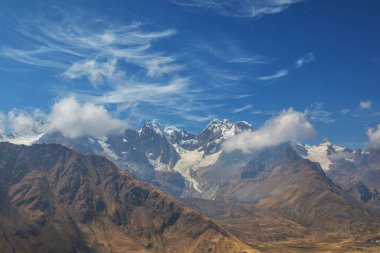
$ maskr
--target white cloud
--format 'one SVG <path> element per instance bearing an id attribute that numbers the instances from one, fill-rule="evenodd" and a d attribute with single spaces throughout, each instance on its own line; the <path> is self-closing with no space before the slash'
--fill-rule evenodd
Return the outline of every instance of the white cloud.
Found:
<path id="1" fill-rule="evenodd" d="M 288 70 L 284 69 L 285 70 L 280 70 L 276 72 L 276 73 L 272 75 L 259 77 L 258 79 L 264 81 L 276 79 L 286 76 L 289 72 Z"/>
<path id="2" fill-rule="evenodd" d="M 79 15 L 64 12 L 60 13 L 62 19 L 58 22 L 50 22 L 45 19 L 35 19 L 31 22 L 20 21 L 21 25 L 17 30 L 23 38 L 30 40 L 28 48 L 14 48 L 14 44 L 0 47 L 0 55 L 11 58 L 16 61 L 60 72 L 59 77 L 72 80 L 83 79 L 78 87 L 63 88 L 63 95 L 68 90 L 74 90 L 72 94 L 81 102 L 88 102 L 105 105 L 112 102 L 120 113 L 123 108 L 131 121 L 140 120 L 142 114 L 150 118 L 158 118 L 162 115 L 176 115 L 183 118 L 186 114 L 198 117 L 205 117 L 210 113 L 202 107 L 205 100 L 213 99 L 224 96 L 219 90 L 214 93 L 205 93 L 204 90 L 216 87 L 214 80 L 209 80 L 215 76 L 215 72 L 206 73 L 206 68 L 202 68 L 198 74 L 211 77 L 203 84 L 193 81 L 194 76 L 189 76 L 189 62 L 195 61 L 194 56 L 174 50 L 170 54 L 154 45 L 156 41 L 170 38 L 176 34 L 176 29 L 152 30 L 150 25 L 136 22 L 122 25 L 108 22 L 104 20 L 87 20 L 81 15 L 79 9 Z M 191 63 L 191 68 L 197 65 Z M 187 109 L 192 107 L 191 112 Z"/>
<path id="3" fill-rule="evenodd" d="M 366 101 L 361 101 L 359 104 L 359 108 L 362 110 L 370 110 L 372 105 L 372 102 L 368 100 Z"/>
<path id="4" fill-rule="evenodd" d="M 298 112 L 291 109 L 283 111 L 278 115 L 271 118 L 259 129 L 255 131 L 246 131 L 238 135 L 227 140 L 223 145 L 224 150 L 228 152 L 235 150 L 240 150 L 248 153 L 268 147 L 274 146 L 290 140 L 295 141 L 299 141 L 312 136 L 316 133 L 311 123 L 306 118 L 305 113 Z"/>
<path id="5" fill-rule="evenodd" d="M 325 110 L 323 108 L 323 104 L 321 103 L 318 103 L 311 105 L 305 112 L 312 121 L 318 121 L 324 123 L 334 123 L 336 120 L 332 118 L 333 113 Z"/>
<path id="6" fill-rule="evenodd" d="M 211 120 L 215 118 L 215 115 L 200 116 L 188 114 L 184 114 L 183 117 L 184 118 L 188 120 L 194 121 L 197 122 L 206 122 Z"/>
<path id="7" fill-rule="evenodd" d="M 160 76 L 181 70 L 184 67 L 180 65 L 175 63 L 175 59 L 171 57 L 157 57 L 146 61 L 146 64 L 148 72 L 148 76 L 151 77 L 156 77 Z"/>
<path id="8" fill-rule="evenodd" d="M 292 71 L 295 69 L 299 69 L 305 65 L 306 64 L 313 62 L 315 59 L 315 57 L 313 53 L 310 53 L 305 56 L 298 59 L 297 59 L 294 64 L 296 66 L 291 68 L 291 67 L 283 69 L 278 71 L 272 75 L 258 77 L 258 80 L 265 81 L 282 78 L 288 75 L 290 71 Z"/>
<path id="9" fill-rule="evenodd" d="M 347 108 L 343 108 L 345 109 L 341 109 L 343 110 L 341 111 L 343 114 L 347 114 L 351 112 L 351 110 Z"/>
<path id="10" fill-rule="evenodd" d="M 239 113 L 247 110 L 252 108 L 253 106 L 249 104 L 247 105 L 246 105 L 242 107 L 233 109 L 231 112 L 237 114 L 235 113 Z"/>
<path id="11" fill-rule="evenodd" d="M 31 115 L 26 112 L 14 109 L 8 113 L 8 120 L 13 133 L 17 135 L 32 135 L 37 134 L 41 132 L 43 128 L 43 119 L 44 115 L 39 110 L 35 110 Z"/>
<path id="12" fill-rule="evenodd" d="M 64 136 L 73 137 L 85 136 L 85 135 L 101 137 L 115 131 L 121 131 L 127 128 L 127 123 L 112 116 L 103 105 L 99 105 L 92 103 L 79 103 L 75 97 L 71 96 L 57 101 L 52 107 L 50 113 L 44 113 L 39 110 L 34 110 L 31 114 L 25 111 L 14 109 L 9 112 L 6 119 L 0 112 L 0 133 L 6 128 L 12 134 L 24 136 L 33 135 L 56 131 L 60 131 Z M 7 128 L 4 122 L 8 123 Z"/>
<path id="13" fill-rule="evenodd" d="M 99 62 L 93 59 L 88 60 L 79 61 L 72 64 L 63 74 L 63 76 L 72 79 L 78 79 L 86 76 L 92 85 L 97 86 L 106 82 L 114 81 L 118 82 L 121 80 L 125 79 L 125 73 L 117 69 L 117 59 L 112 59 L 108 61 L 104 62 Z"/>
<path id="14" fill-rule="evenodd" d="M 304 66 L 305 64 L 310 63 L 316 60 L 315 59 L 314 53 L 311 53 L 307 54 L 307 55 L 296 60 L 295 65 L 297 69 L 298 69 Z"/>
<path id="15" fill-rule="evenodd" d="M 50 113 L 47 118 L 47 123 L 49 131 L 59 131 L 66 136 L 71 137 L 76 137 L 85 135 L 96 136 L 104 136 L 114 131 L 121 131 L 127 127 L 126 123 L 111 116 L 104 106 L 88 103 L 81 104 L 73 97 L 69 97 L 60 100 L 54 104 Z"/>
<path id="16" fill-rule="evenodd" d="M 233 17 L 246 18 L 254 18 L 262 16 L 262 15 L 278 13 L 283 11 L 291 5 L 300 2 L 300 0 L 243 0 L 231 1 L 209 0 L 167 0 L 184 7 L 200 8 L 204 8 L 212 10 L 217 13 L 221 15 Z"/>
<path id="17" fill-rule="evenodd" d="M 378 127 L 377 128 L 371 129 L 371 128 L 367 130 L 367 135 L 369 139 L 371 147 L 380 147 L 380 124 L 376 126 Z"/>
<path id="18" fill-rule="evenodd" d="M 143 102 L 148 103 L 159 105 L 163 104 L 167 104 L 170 102 L 168 100 L 176 101 L 178 99 L 183 99 L 185 95 L 188 83 L 188 80 L 184 78 L 175 78 L 167 84 L 155 83 L 156 84 L 134 83 L 128 83 L 124 85 L 119 85 L 116 89 L 109 92 L 106 92 L 101 95 L 92 96 L 86 95 L 78 96 L 84 100 L 88 100 L 98 104 L 119 104 L 126 103 L 130 104 Z"/>
<path id="19" fill-rule="evenodd" d="M 11 47 L 0 47 L 0 55 L 4 56 L 23 63 L 45 68 L 54 68 L 63 71 L 62 76 L 71 79 L 75 79 L 87 77 L 92 85 L 96 86 L 109 81 L 115 82 L 125 79 L 126 73 L 126 65 L 130 64 L 136 67 L 144 69 L 148 72 L 159 75 L 164 73 L 173 72 L 179 69 L 179 64 L 176 63 L 176 58 L 172 56 L 166 56 L 161 52 L 153 52 L 152 45 L 154 41 L 170 37 L 177 33 L 174 29 L 169 29 L 158 31 L 146 31 L 145 27 L 140 23 L 135 22 L 128 25 L 119 26 L 107 23 L 103 21 L 93 24 L 79 21 L 76 17 L 68 16 L 66 20 L 62 23 L 53 24 L 46 21 L 37 21 L 28 25 L 33 25 L 33 33 L 28 32 L 27 25 L 23 26 L 23 29 L 19 29 L 23 36 L 30 39 L 30 47 L 27 49 L 19 49 Z"/>
<path id="20" fill-rule="evenodd" d="M 0 134 L 5 132 L 5 118 L 4 114 L 0 112 Z"/>

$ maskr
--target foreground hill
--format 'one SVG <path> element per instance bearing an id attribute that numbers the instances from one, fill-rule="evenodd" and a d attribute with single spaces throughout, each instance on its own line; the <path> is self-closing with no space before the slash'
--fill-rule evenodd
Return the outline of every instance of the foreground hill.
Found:
<path id="1" fill-rule="evenodd" d="M 84 156 L 60 145 L 46 145 L 20 146 L 7 143 L 0 143 L 0 252 L 152 252 L 256 252 L 216 225 L 193 211 L 185 207 L 174 199 L 148 186 L 134 180 L 126 173 L 118 169 L 106 159 L 96 156 Z"/>
<path id="2" fill-rule="evenodd" d="M 302 158 L 294 147 L 294 143 L 284 143 L 278 146 L 262 150 L 252 154 L 231 153 L 222 155 L 218 162 L 212 166 L 197 171 L 201 189 L 205 192 L 213 191 L 213 200 L 232 200 L 251 203 L 258 208 L 274 212 L 303 226 L 325 235 L 330 232 L 336 235 L 347 236 L 364 232 L 371 233 L 377 228 L 372 224 L 378 220 L 366 211 L 360 202 L 355 199 L 328 178 L 318 164 Z"/>

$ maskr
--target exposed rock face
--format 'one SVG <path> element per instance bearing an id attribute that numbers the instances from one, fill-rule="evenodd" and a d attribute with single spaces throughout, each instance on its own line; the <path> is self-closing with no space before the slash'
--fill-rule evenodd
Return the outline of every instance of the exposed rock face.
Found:
<path id="1" fill-rule="evenodd" d="M 301 157 L 295 149 L 292 143 L 285 143 L 276 147 L 270 148 L 251 154 L 230 153 L 223 155 L 216 164 L 204 170 L 199 171 L 200 186 L 206 194 L 213 189 L 213 199 L 246 202 L 252 203 L 258 208 L 274 212 L 307 228 L 311 227 L 316 231 L 332 231 L 343 234 L 351 231 L 368 230 L 369 232 L 373 229 L 371 216 L 361 204 L 329 179 L 319 165 Z M 241 162 L 248 160 L 247 156 L 251 157 L 250 162 Z"/>
<path id="2" fill-rule="evenodd" d="M 172 126 L 164 126 L 155 120 L 146 124 L 140 130 L 127 130 L 122 133 L 115 133 L 111 134 L 106 137 L 94 137 L 88 136 L 76 138 L 65 137 L 60 133 L 50 133 L 43 135 L 37 143 L 42 144 L 61 144 L 74 150 L 82 154 L 95 154 L 105 156 L 120 167 L 129 172 L 136 178 L 150 183 L 168 193 L 175 196 L 187 196 L 196 194 L 196 189 L 190 168 L 190 164 L 186 164 L 191 157 L 197 156 L 198 160 L 221 152 L 223 141 L 235 135 L 247 130 L 251 129 L 251 125 L 245 122 L 239 122 L 233 123 L 226 120 L 219 120 L 215 119 L 209 123 L 205 129 L 198 135 L 194 135 Z M 181 159 L 182 161 L 180 166 L 176 166 Z"/>
<path id="3" fill-rule="evenodd" d="M 223 120 L 213 119 L 206 127 L 196 138 L 198 143 L 197 148 L 201 148 L 201 150 L 204 150 L 206 155 L 212 154 L 217 152 L 221 150 L 221 143 L 226 140 L 244 131 L 251 130 L 252 126 L 249 123 L 242 121 L 234 123 L 230 122 L 227 120 Z"/>
<path id="4" fill-rule="evenodd" d="M 357 199 L 367 206 L 371 207 L 380 208 L 380 198 L 378 193 L 380 190 L 380 149 L 370 149 L 364 152 L 360 150 L 353 152 L 349 159 L 341 159 L 334 164 L 327 174 L 330 178 Z"/>
<path id="5" fill-rule="evenodd" d="M 116 135 L 109 136 L 105 141 L 120 163 L 125 165 L 131 171 L 138 171 L 145 175 L 145 180 L 175 196 L 190 197 L 222 201 L 226 200 L 231 201 L 249 202 L 259 208 L 276 213 L 282 217 L 293 221 L 306 228 L 312 227 L 317 231 L 334 231 L 344 227 L 345 231 L 368 228 L 367 224 L 372 220 L 362 204 L 362 198 L 366 199 L 369 195 L 362 191 L 351 190 L 357 183 L 353 184 L 346 177 L 341 177 L 341 181 L 334 177 L 335 168 L 343 164 L 347 164 L 346 169 L 356 171 L 356 164 L 369 164 L 365 160 L 376 161 L 376 156 L 364 158 L 365 154 L 352 151 L 332 144 L 326 141 L 320 145 L 311 147 L 292 143 L 285 143 L 248 154 L 237 151 L 227 153 L 222 150 L 223 141 L 235 135 L 253 128 L 247 123 L 243 122 L 231 123 L 225 120 L 213 120 L 199 135 L 194 136 L 176 128 L 165 127 L 156 122 L 147 123 L 140 131 L 127 130 L 122 136 Z M 376 192 L 366 184 L 377 180 L 364 181 L 373 199 L 367 202 L 376 203 Z M 341 182 L 349 181 L 346 185 L 342 185 L 343 189 L 333 182 Z M 326 170 L 333 180 L 328 179 L 321 165 Z M 320 163 L 310 162 L 309 155 Z M 146 165 L 147 171 L 143 170 L 138 165 Z"/>
<path id="6" fill-rule="evenodd" d="M 140 140 L 141 146 L 147 155 L 149 159 L 159 161 L 160 163 L 168 165 L 169 167 L 173 167 L 180 158 L 175 149 L 173 145 L 169 142 L 164 133 L 159 127 L 161 126 L 156 122 L 152 122 L 147 124 L 141 129 L 139 130 Z"/>
<path id="7" fill-rule="evenodd" d="M 237 252 L 242 251 L 255 252 L 213 223 L 180 204 L 174 199 L 148 186 L 134 180 L 126 173 L 118 169 L 106 159 L 96 156 L 84 156 L 60 145 L 34 145 L 29 147 L 0 143 L 0 252 L 156 252 Z"/>

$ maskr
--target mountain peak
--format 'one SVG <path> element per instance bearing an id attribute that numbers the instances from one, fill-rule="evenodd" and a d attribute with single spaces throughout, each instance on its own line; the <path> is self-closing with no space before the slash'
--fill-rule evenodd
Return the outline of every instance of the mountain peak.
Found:
<path id="1" fill-rule="evenodd" d="M 206 135 L 212 134 L 210 133 L 216 134 L 218 139 L 220 138 L 227 139 L 231 137 L 244 131 L 252 129 L 252 125 L 245 121 L 231 122 L 226 119 L 221 120 L 217 119 L 213 119 L 206 127 L 202 132 L 202 134 L 208 134 Z"/>
<path id="2" fill-rule="evenodd" d="M 158 134 L 163 136 L 164 134 L 164 126 L 160 123 L 159 123 L 157 119 L 153 119 L 152 121 L 148 122 L 138 131 L 140 135 L 146 129 L 150 129 L 154 132 Z"/>
<path id="3" fill-rule="evenodd" d="M 333 144 L 326 138 L 325 137 L 320 145 L 325 145 L 330 146 Z"/>

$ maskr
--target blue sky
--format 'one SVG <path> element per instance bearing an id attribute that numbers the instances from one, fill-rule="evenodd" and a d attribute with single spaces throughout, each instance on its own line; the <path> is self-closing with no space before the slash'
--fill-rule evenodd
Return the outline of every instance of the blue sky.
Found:
<path id="1" fill-rule="evenodd" d="M 257 129 L 270 118 L 289 108 L 302 112 L 317 132 L 316 136 L 306 142 L 318 144 L 324 137 L 344 146 L 363 147 L 368 139 L 366 133 L 369 128 L 375 128 L 380 121 L 380 2 L 376 0 L 361 1 L 357 0 L 312 0 L 306 1 L 286 0 L 240 0 L 228 1 L 174 0 L 108 1 L 104 0 L 54 1 L 16 1 L 0 2 L 0 96 L 1 128 L 11 131 L 30 129 L 35 132 L 42 131 L 40 125 L 57 117 L 51 113 L 61 111 L 62 100 L 77 107 L 84 113 L 92 108 L 105 119 L 115 120 L 111 124 L 126 124 L 135 129 L 150 119 L 157 119 L 166 124 L 172 124 L 197 133 L 213 118 L 248 121 Z"/>

